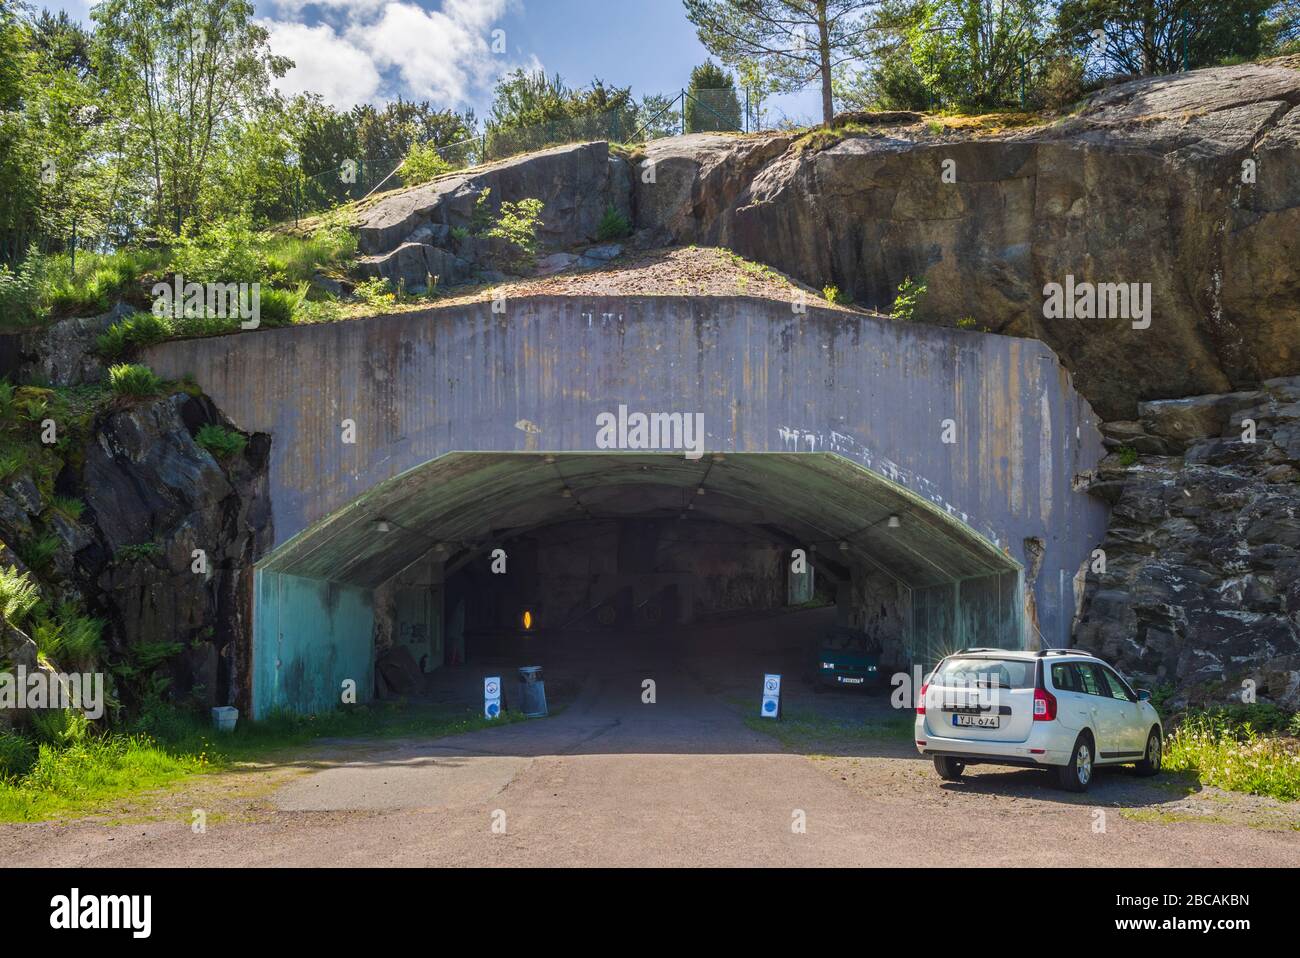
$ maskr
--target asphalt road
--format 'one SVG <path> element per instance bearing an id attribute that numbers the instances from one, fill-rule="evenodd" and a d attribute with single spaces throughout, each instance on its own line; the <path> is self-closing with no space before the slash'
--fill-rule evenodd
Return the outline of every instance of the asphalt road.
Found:
<path id="1" fill-rule="evenodd" d="M 559 716 L 433 741 L 329 744 L 281 767 L 240 772 L 160 798 L 153 812 L 97 821 L 0 827 L 0 861 L 27 866 L 346 866 L 527 865 L 686 866 L 1151 865 L 1295 866 L 1300 860 L 1299 812 L 1278 802 L 1152 784 L 1119 770 L 1100 773 L 1090 794 L 1076 797 L 1053 789 L 1044 773 L 1003 769 L 976 771 L 961 784 L 943 784 L 903 737 L 783 744 L 745 724 L 737 698 L 743 686 L 723 687 L 700 661 L 650 661 L 641 656 L 595 669 L 586 676 L 576 699 Z M 887 710 L 883 701 L 832 695 L 814 697 L 817 708 Z M 191 830 L 192 807 L 203 807 L 210 821 L 201 835 Z M 642 680 L 656 677 L 657 702 L 642 703 Z"/>

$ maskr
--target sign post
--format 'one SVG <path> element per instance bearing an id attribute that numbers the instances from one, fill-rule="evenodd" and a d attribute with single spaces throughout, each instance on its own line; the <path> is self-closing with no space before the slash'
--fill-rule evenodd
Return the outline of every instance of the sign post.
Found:
<path id="1" fill-rule="evenodd" d="M 484 679 L 484 714 L 486 718 L 494 720 L 500 717 L 501 711 L 501 678 L 497 677 L 488 677 Z"/>
<path id="2" fill-rule="evenodd" d="M 777 674 L 765 674 L 764 679 L 762 702 L 760 716 L 767 718 L 778 719 L 780 715 L 780 696 L 781 676 Z"/>

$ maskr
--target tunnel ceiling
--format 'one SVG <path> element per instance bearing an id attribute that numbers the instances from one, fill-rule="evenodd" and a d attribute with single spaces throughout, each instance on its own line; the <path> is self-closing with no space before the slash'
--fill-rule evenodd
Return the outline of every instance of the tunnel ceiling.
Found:
<path id="1" fill-rule="evenodd" d="M 560 454 L 458 453 L 444 456 L 374 489 L 353 504 L 284 545 L 260 564 L 262 569 L 371 587 L 386 581 L 435 548 L 447 557 L 493 547 L 530 530 L 562 522 L 643 517 L 699 518 L 759 527 L 794 546 L 811 546 L 837 563 L 855 558 L 915 588 L 1016 569 L 1018 564 L 981 536 L 912 493 L 832 453 L 710 455 L 692 462 L 677 454 Z M 889 516 L 899 516 L 899 528 L 889 528 Z"/>

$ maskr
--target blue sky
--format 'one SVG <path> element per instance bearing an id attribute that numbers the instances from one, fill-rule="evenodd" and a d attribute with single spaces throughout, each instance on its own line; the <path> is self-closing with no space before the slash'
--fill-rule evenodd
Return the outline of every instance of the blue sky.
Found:
<path id="1" fill-rule="evenodd" d="M 255 0 L 257 15 L 271 30 L 272 49 L 295 60 L 297 66 L 281 83 L 286 92 L 315 91 L 339 107 L 402 97 L 424 99 L 458 109 L 471 106 L 485 116 L 496 76 L 517 66 L 560 73 L 567 83 L 583 86 L 596 77 L 614 85 L 630 85 L 638 98 L 651 93 L 672 93 L 687 85 L 690 69 L 708 56 L 678 0 Z M 785 116 L 806 120 L 820 117 L 819 93 L 810 90 L 769 100 L 774 120 Z M 69 0 L 45 5 L 87 21 L 91 0 Z"/>

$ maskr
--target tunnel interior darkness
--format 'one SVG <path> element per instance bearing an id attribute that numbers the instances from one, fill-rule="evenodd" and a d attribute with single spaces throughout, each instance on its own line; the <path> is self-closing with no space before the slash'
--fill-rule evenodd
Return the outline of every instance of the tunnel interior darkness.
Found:
<path id="1" fill-rule="evenodd" d="M 794 605 L 816 593 L 834 601 L 837 625 L 871 634 L 881 645 L 883 663 L 900 668 L 933 662 L 947 650 L 971 645 L 1024 647 L 1023 578 L 1019 564 L 973 529 L 901 486 L 832 453 L 711 454 L 694 461 L 672 454 L 578 453 L 455 453 L 438 458 L 376 488 L 267 556 L 256 568 L 252 694 L 255 719 L 278 709 L 311 713 L 336 707 L 343 684 L 354 681 L 359 702 L 373 695 L 375 649 L 404 644 L 425 671 L 466 662 L 492 633 L 521 629 L 525 610 L 535 631 L 602 629 L 672 629 L 706 613 Z M 794 575 L 795 550 L 803 550 L 816 578 Z"/>

